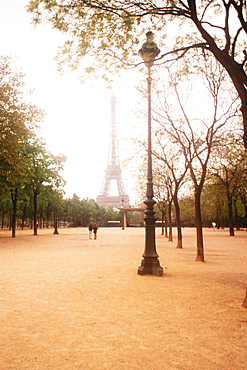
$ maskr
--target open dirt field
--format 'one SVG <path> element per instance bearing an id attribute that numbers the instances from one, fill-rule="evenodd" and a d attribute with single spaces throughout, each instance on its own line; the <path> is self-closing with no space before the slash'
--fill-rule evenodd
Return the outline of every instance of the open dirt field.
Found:
<path id="1" fill-rule="evenodd" d="M 88 240 L 88 230 L 84 228 L 72 229 L 59 229 L 59 235 L 53 235 L 53 230 L 38 230 L 39 236 L 32 236 L 32 230 L 18 230 L 16 238 L 12 239 L 9 231 L 0 230 L 0 370 L 46 370 L 80 369 L 177 370 L 224 370 L 229 369 L 234 370 L 247 369 L 247 310 L 241 307 L 245 294 L 247 279 L 247 231 L 237 231 L 235 237 L 228 237 L 228 230 L 204 229 L 204 242 L 206 263 L 196 262 L 195 229 L 183 229 L 184 250 L 176 249 L 176 232 L 174 228 L 174 242 L 168 242 L 158 228 L 156 242 L 160 263 L 164 270 L 164 277 L 137 276 L 137 269 L 141 262 L 144 249 L 144 229 L 124 229 L 116 228 L 98 229 L 98 240 Z"/>

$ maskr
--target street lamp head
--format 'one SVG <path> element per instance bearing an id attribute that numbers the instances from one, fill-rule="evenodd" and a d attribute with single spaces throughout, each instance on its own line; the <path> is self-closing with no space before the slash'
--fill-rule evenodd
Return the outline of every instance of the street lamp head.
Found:
<path id="1" fill-rule="evenodd" d="M 153 40 L 154 39 L 154 35 L 152 31 L 148 31 L 146 34 L 146 38 L 147 38 L 146 42 L 142 45 L 142 47 L 139 51 L 139 53 L 143 59 L 147 67 L 150 68 L 154 63 L 155 58 L 159 55 L 160 51 L 160 50 L 157 45 Z"/>

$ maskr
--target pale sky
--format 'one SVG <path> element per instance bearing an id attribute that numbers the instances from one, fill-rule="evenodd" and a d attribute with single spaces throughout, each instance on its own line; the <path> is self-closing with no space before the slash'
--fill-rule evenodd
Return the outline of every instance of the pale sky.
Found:
<path id="1" fill-rule="evenodd" d="M 31 24 L 31 15 L 24 10 L 29 0 L 0 0 L 0 45 L 1 55 L 11 55 L 14 60 L 18 57 L 16 63 L 26 75 L 25 81 L 28 88 L 34 90 L 31 100 L 41 109 L 45 109 L 46 115 L 44 126 L 44 135 L 47 145 L 47 149 L 56 155 L 62 153 L 68 157 L 63 175 L 67 183 L 65 189 L 67 197 L 71 197 L 75 193 L 82 198 L 87 197 L 95 199 L 100 192 L 107 164 L 111 110 L 110 99 L 113 91 L 106 90 L 105 85 L 102 81 L 96 81 L 93 87 L 79 84 L 78 74 L 70 72 L 62 76 L 58 75 L 54 58 L 58 50 L 58 46 L 63 44 L 64 36 L 59 32 L 51 28 L 49 24 L 37 26 L 35 30 Z M 135 97 L 135 89 L 133 83 L 133 72 L 129 71 L 131 81 L 126 83 L 126 78 L 114 80 L 114 92 L 117 99 L 117 129 L 119 145 L 120 164 L 128 157 L 129 151 L 123 138 L 128 136 L 135 121 L 135 116 L 133 112 Z M 135 202 L 133 190 L 136 181 L 131 177 L 128 169 L 124 169 L 122 174 L 125 189 L 130 198 L 131 205 Z M 138 75 L 138 68 L 134 74 Z"/>

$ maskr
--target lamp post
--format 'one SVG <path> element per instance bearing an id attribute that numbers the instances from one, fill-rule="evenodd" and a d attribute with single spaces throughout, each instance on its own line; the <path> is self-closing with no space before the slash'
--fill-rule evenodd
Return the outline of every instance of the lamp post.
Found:
<path id="1" fill-rule="evenodd" d="M 125 220 L 124 209 L 123 212 L 123 223 L 122 230 L 124 230 L 124 226 Z M 122 197 L 122 208 L 124 208 L 124 200 Z"/>
<path id="2" fill-rule="evenodd" d="M 148 76 L 147 80 L 148 86 L 148 160 L 147 183 L 147 188 L 146 195 L 147 199 L 145 201 L 146 207 L 144 220 L 145 222 L 145 249 L 142 257 L 143 257 L 141 264 L 138 268 L 138 274 L 141 275 L 149 274 L 159 276 L 163 276 L 163 269 L 160 265 L 158 258 L 159 257 L 156 251 L 155 240 L 155 219 L 154 204 L 156 203 L 153 197 L 153 183 L 152 166 L 151 143 L 151 75 L 150 71 L 151 67 L 154 63 L 155 58 L 157 57 L 160 51 L 156 44 L 153 40 L 154 36 L 152 32 L 150 31 L 145 34 L 147 39 L 139 51 L 139 53 L 143 59 L 148 70 Z"/>

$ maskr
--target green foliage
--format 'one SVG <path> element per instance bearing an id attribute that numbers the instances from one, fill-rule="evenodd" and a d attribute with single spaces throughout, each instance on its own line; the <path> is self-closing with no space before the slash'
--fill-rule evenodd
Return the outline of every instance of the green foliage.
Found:
<path id="1" fill-rule="evenodd" d="M 45 20 L 51 21 L 52 26 L 67 34 L 69 39 L 60 51 L 58 57 L 61 71 L 64 64 L 73 69 L 81 67 L 83 79 L 87 77 L 89 71 L 98 77 L 102 77 L 109 81 L 109 74 L 117 73 L 124 67 L 134 67 L 142 62 L 137 56 L 139 42 L 143 40 L 145 32 L 152 28 L 159 38 L 159 48 L 165 50 L 155 64 L 165 64 L 170 66 L 176 61 L 182 60 L 185 55 L 192 61 L 193 51 L 198 49 L 204 53 L 209 52 L 221 65 L 228 73 L 241 101 L 245 145 L 247 149 L 247 102 L 246 95 L 247 77 L 246 73 L 247 51 L 247 44 L 246 40 L 247 26 L 245 19 L 246 3 L 233 0 L 228 3 L 222 0 L 216 1 L 192 1 L 184 2 L 175 0 L 139 2 L 114 0 L 110 1 L 89 1 L 83 0 L 79 2 L 59 0 L 55 1 L 39 0 L 41 1 L 30 1 L 27 10 L 33 14 L 35 23 Z M 189 73 L 189 65 L 185 62 L 182 67 L 184 75 Z"/>
<path id="2" fill-rule="evenodd" d="M 61 154 L 57 156 L 52 155 L 51 153 L 46 150 L 44 141 L 40 139 L 35 138 L 34 140 L 29 140 L 29 141 L 26 147 L 26 157 L 28 161 L 28 185 L 39 194 L 41 190 L 42 186 L 50 184 L 54 189 L 57 189 L 64 186 L 65 182 L 59 173 L 63 170 L 63 165 L 66 160 L 65 156 Z"/>
<path id="3" fill-rule="evenodd" d="M 88 61 L 94 61 L 99 67 L 106 54 L 111 60 L 112 66 L 105 66 L 105 68 L 119 68 L 127 64 L 136 64 L 137 45 L 143 38 L 143 34 L 151 28 L 159 34 L 161 46 L 167 44 L 166 35 L 166 26 L 170 36 L 173 31 L 175 51 L 179 57 L 193 46 L 211 50 L 217 58 L 214 48 L 224 51 L 237 58 L 242 63 L 244 56 L 241 51 L 246 48 L 246 39 L 244 42 L 244 34 L 247 30 L 243 15 L 245 6 L 232 1 L 230 7 L 225 7 L 223 1 L 214 2 L 208 1 L 201 2 L 197 1 L 186 3 L 173 0 L 161 3 L 154 1 L 150 2 L 114 1 L 82 1 L 78 2 L 61 0 L 55 1 L 39 0 L 41 1 L 30 1 L 27 10 L 33 14 L 33 22 L 36 24 L 43 21 L 50 21 L 52 26 L 68 34 L 69 40 L 65 43 L 70 45 L 70 49 L 67 49 L 69 64 L 80 62 L 83 57 L 87 56 Z M 235 23 L 235 27 L 228 23 L 230 18 Z M 225 21 L 227 25 L 224 29 L 221 25 Z M 231 17 L 225 17 L 228 10 Z M 216 13 L 214 23 L 211 22 Z M 178 35 L 174 27 L 179 29 Z M 180 37 L 182 33 L 184 37 Z"/>
<path id="4" fill-rule="evenodd" d="M 31 216 L 29 208 L 31 199 L 34 194 L 34 199 L 43 191 L 45 186 L 49 185 L 52 189 L 57 190 L 64 185 L 64 181 L 60 173 L 63 169 L 63 164 L 67 158 L 62 155 L 55 156 L 46 151 L 45 144 L 41 139 L 38 139 L 35 133 L 35 129 L 39 128 L 43 120 L 43 112 L 33 105 L 25 102 L 25 91 L 24 76 L 21 72 L 16 70 L 10 57 L 0 57 L 0 164 L 0 191 L 3 196 L 10 194 L 13 204 L 13 221 L 15 226 L 16 216 L 24 219 L 27 215 Z M 2 216 L 7 211 L 3 201 L 1 205 Z M 42 208 L 39 212 L 44 212 L 44 204 Z M 15 236 L 15 232 L 13 227 L 13 236 Z"/>
<path id="5" fill-rule="evenodd" d="M 34 129 L 40 126 L 43 118 L 43 112 L 33 105 L 25 103 L 24 96 L 24 76 L 21 72 L 16 70 L 10 57 L 0 57 L 0 159 L 0 182 L 2 187 L 11 188 L 20 187 L 25 179 L 27 163 L 26 150 L 26 146 L 29 139 L 34 136 Z"/>
<path id="6" fill-rule="evenodd" d="M 10 214 L 11 214 L 12 208 L 12 204 L 10 196 L 9 196 L 5 194 L 1 194 L 0 197 L 0 212 L 2 217 L 1 218 L 1 228 L 5 227 L 4 226 L 4 219 L 7 215 L 8 219 Z"/>
<path id="7" fill-rule="evenodd" d="M 107 209 L 103 207 L 99 207 L 99 205 L 92 199 L 85 198 L 81 199 L 75 194 L 73 194 L 73 197 L 69 199 L 65 199 L 64 202 L 65 205 L 64 210 L 65 208 L 63 221 L 67 221 L 72 224 L 72 226 L 76 227 L 79 220 L 81 221 L 83 227 L 87 227 L 91 221 L 96 222 L 98 226 L 108 226 L 107 222 L 110 220 L 112 221 L 119 220 L 121 221 L 124 218 L 121 212 L 113 210 L 112 206 Z"/>

